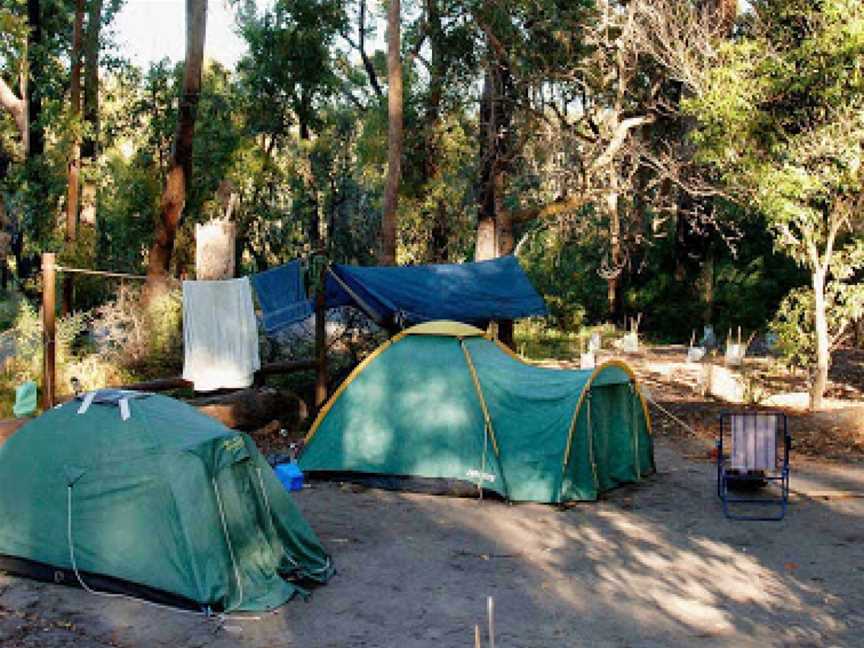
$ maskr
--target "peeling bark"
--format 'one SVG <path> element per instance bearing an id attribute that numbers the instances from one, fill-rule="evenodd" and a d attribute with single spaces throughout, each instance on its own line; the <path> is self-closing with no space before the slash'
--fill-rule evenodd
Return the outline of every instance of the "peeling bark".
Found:
<path id="1" fill-rule="evenodd" d="M 25 141 L 25 149 L 27 148 L 26 144 L 27 128 L 27 114 L 26 101 L 18 97 L 5 81 L 4 79 L 0 78 L 0 107 L 7 111 L 15 122 L 18 131 L 20 135 Z"/>

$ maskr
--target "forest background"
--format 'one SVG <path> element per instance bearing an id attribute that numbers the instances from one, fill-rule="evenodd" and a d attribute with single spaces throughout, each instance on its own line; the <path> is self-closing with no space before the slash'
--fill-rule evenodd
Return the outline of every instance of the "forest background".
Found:
<path id="1" fill-rule="evenodd" d="M 361 264 L 461 262 L 515 253 L 551 309 L 548 319 L 523 324 L 516 336 L 580 334 L 588 327 L 642 314 L 640 331 L 656 340 L 683 342 L 710 323 L 721 338 L 738 327 L 762 333 L 789 365 L 807 371 L 812 406 L 821 405 L 832 355 L 840 346 L 862 343 L 864 76 L 864 8 L 855 0 L 666 0 L 276 0 L 262 7 L 250 0 L 231 2 L 246 53 L 230 68 L 204 57 L 207 0 L 186 0 L 186 61 L 135 65 L 115 41 L 111 26 L 124 0 L 2 0 L 0 19 L 0 209 L 4 296 L 0 317 L 16 336 L 15 360 L 5 368 L 10 384 L 37 371 L 41 344 L 38 330 L 39 254 L 57 250 L 61 264 L 147 275 L 147 289 L 137 292 L 103 279 L 83 279 L 63 285 L 59 352 L 69 371 L 97 384 L 166 372 L 179 361 L 177 278 L 194 276 L 194 224 L 228 216 L 235 224 L 237 274 L 253 273 L 323 248 L 331 262 Z M 82 342 L 83 330 L 103 333 Z"/>

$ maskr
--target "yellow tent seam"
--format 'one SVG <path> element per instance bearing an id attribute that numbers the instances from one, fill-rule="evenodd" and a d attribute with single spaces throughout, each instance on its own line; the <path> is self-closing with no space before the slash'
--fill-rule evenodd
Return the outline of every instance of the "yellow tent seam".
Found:
<path id="1" fill-rule="evenodd" d="M 590 389 L 594 381 L 599 375 L 604 370 L 611 367 L 617 367 L 626 373 L 631 379 L 634 385 L 634 389 L 639 396 L 645 418 L 646 426 L 648 433 L 652 434 L 650 415 L 646 401 L 639 388 L 637 378 L 631 367 L 622 361 L 613 359 L 595 368 L 588 380 L 583 387 L 582 391 L 576 405 L 572 419 L 568 436 L 562 468 L 562 473 L 568 464 L 572 446 L 573 436 L 580 411 L 585 399 L 587 393 Z"/>
<path id="2" fill-rule="evenodd" d="M 464 343 L 461 339 L 460 344 L 468 366 L 480 403 L 484 418 L 485 423 L 489 431 L 496 457 L 500 455 L 491 419 L 482 390 L 478 375 L 469 351 Z"/>

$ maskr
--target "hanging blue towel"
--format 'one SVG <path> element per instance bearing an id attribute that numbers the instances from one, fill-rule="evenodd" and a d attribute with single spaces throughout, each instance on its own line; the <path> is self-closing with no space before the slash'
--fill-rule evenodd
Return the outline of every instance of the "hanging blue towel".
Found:
<path id="1" fill-rule="evenodd" d="M 311 301 L 306 298 L 300 261 L 295 260 L 273 269 L 256 274 L 251 277 L 263 314 L 264 328 L 267 334 L 273 334 L 296 322 L 304 320 L 313 313 Z"/>

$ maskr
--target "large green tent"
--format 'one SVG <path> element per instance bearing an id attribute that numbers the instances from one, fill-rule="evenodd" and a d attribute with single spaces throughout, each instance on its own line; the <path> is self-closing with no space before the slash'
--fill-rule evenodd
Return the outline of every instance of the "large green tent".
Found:
<path id="1" fill-rule="evenodd" d="M 267 610 L 281 605 L 302 589 L 298 581 L 326 582 L 332 571 L 330 558 L 249 437 L 235 432 L 178 400 L 156 395 L 137 397 L 127 392 L 98 392 L 92 402 L 73 400 L 50 410 L 22 427 L 0 447 L 0 568 L 92 588 L 125 592 L 200 609 L 229 610 Z"/>
<path id="2" fill-rule="evenodd" d="M 444 320 L 412 327 L 386 342 L 354 370 L 321 411 L 309 434 L 299 462 L 303 471 L 407 476 L 469 481 L 514 501 L 559 502 L 596 499 L 599 494 L 620 484 L 634 482 L 654 471 L 653 449 L 648 410 L 628 366 L 612 361 L 590 372 L 542 368 L 525 363 L 478 328 Z"/>

